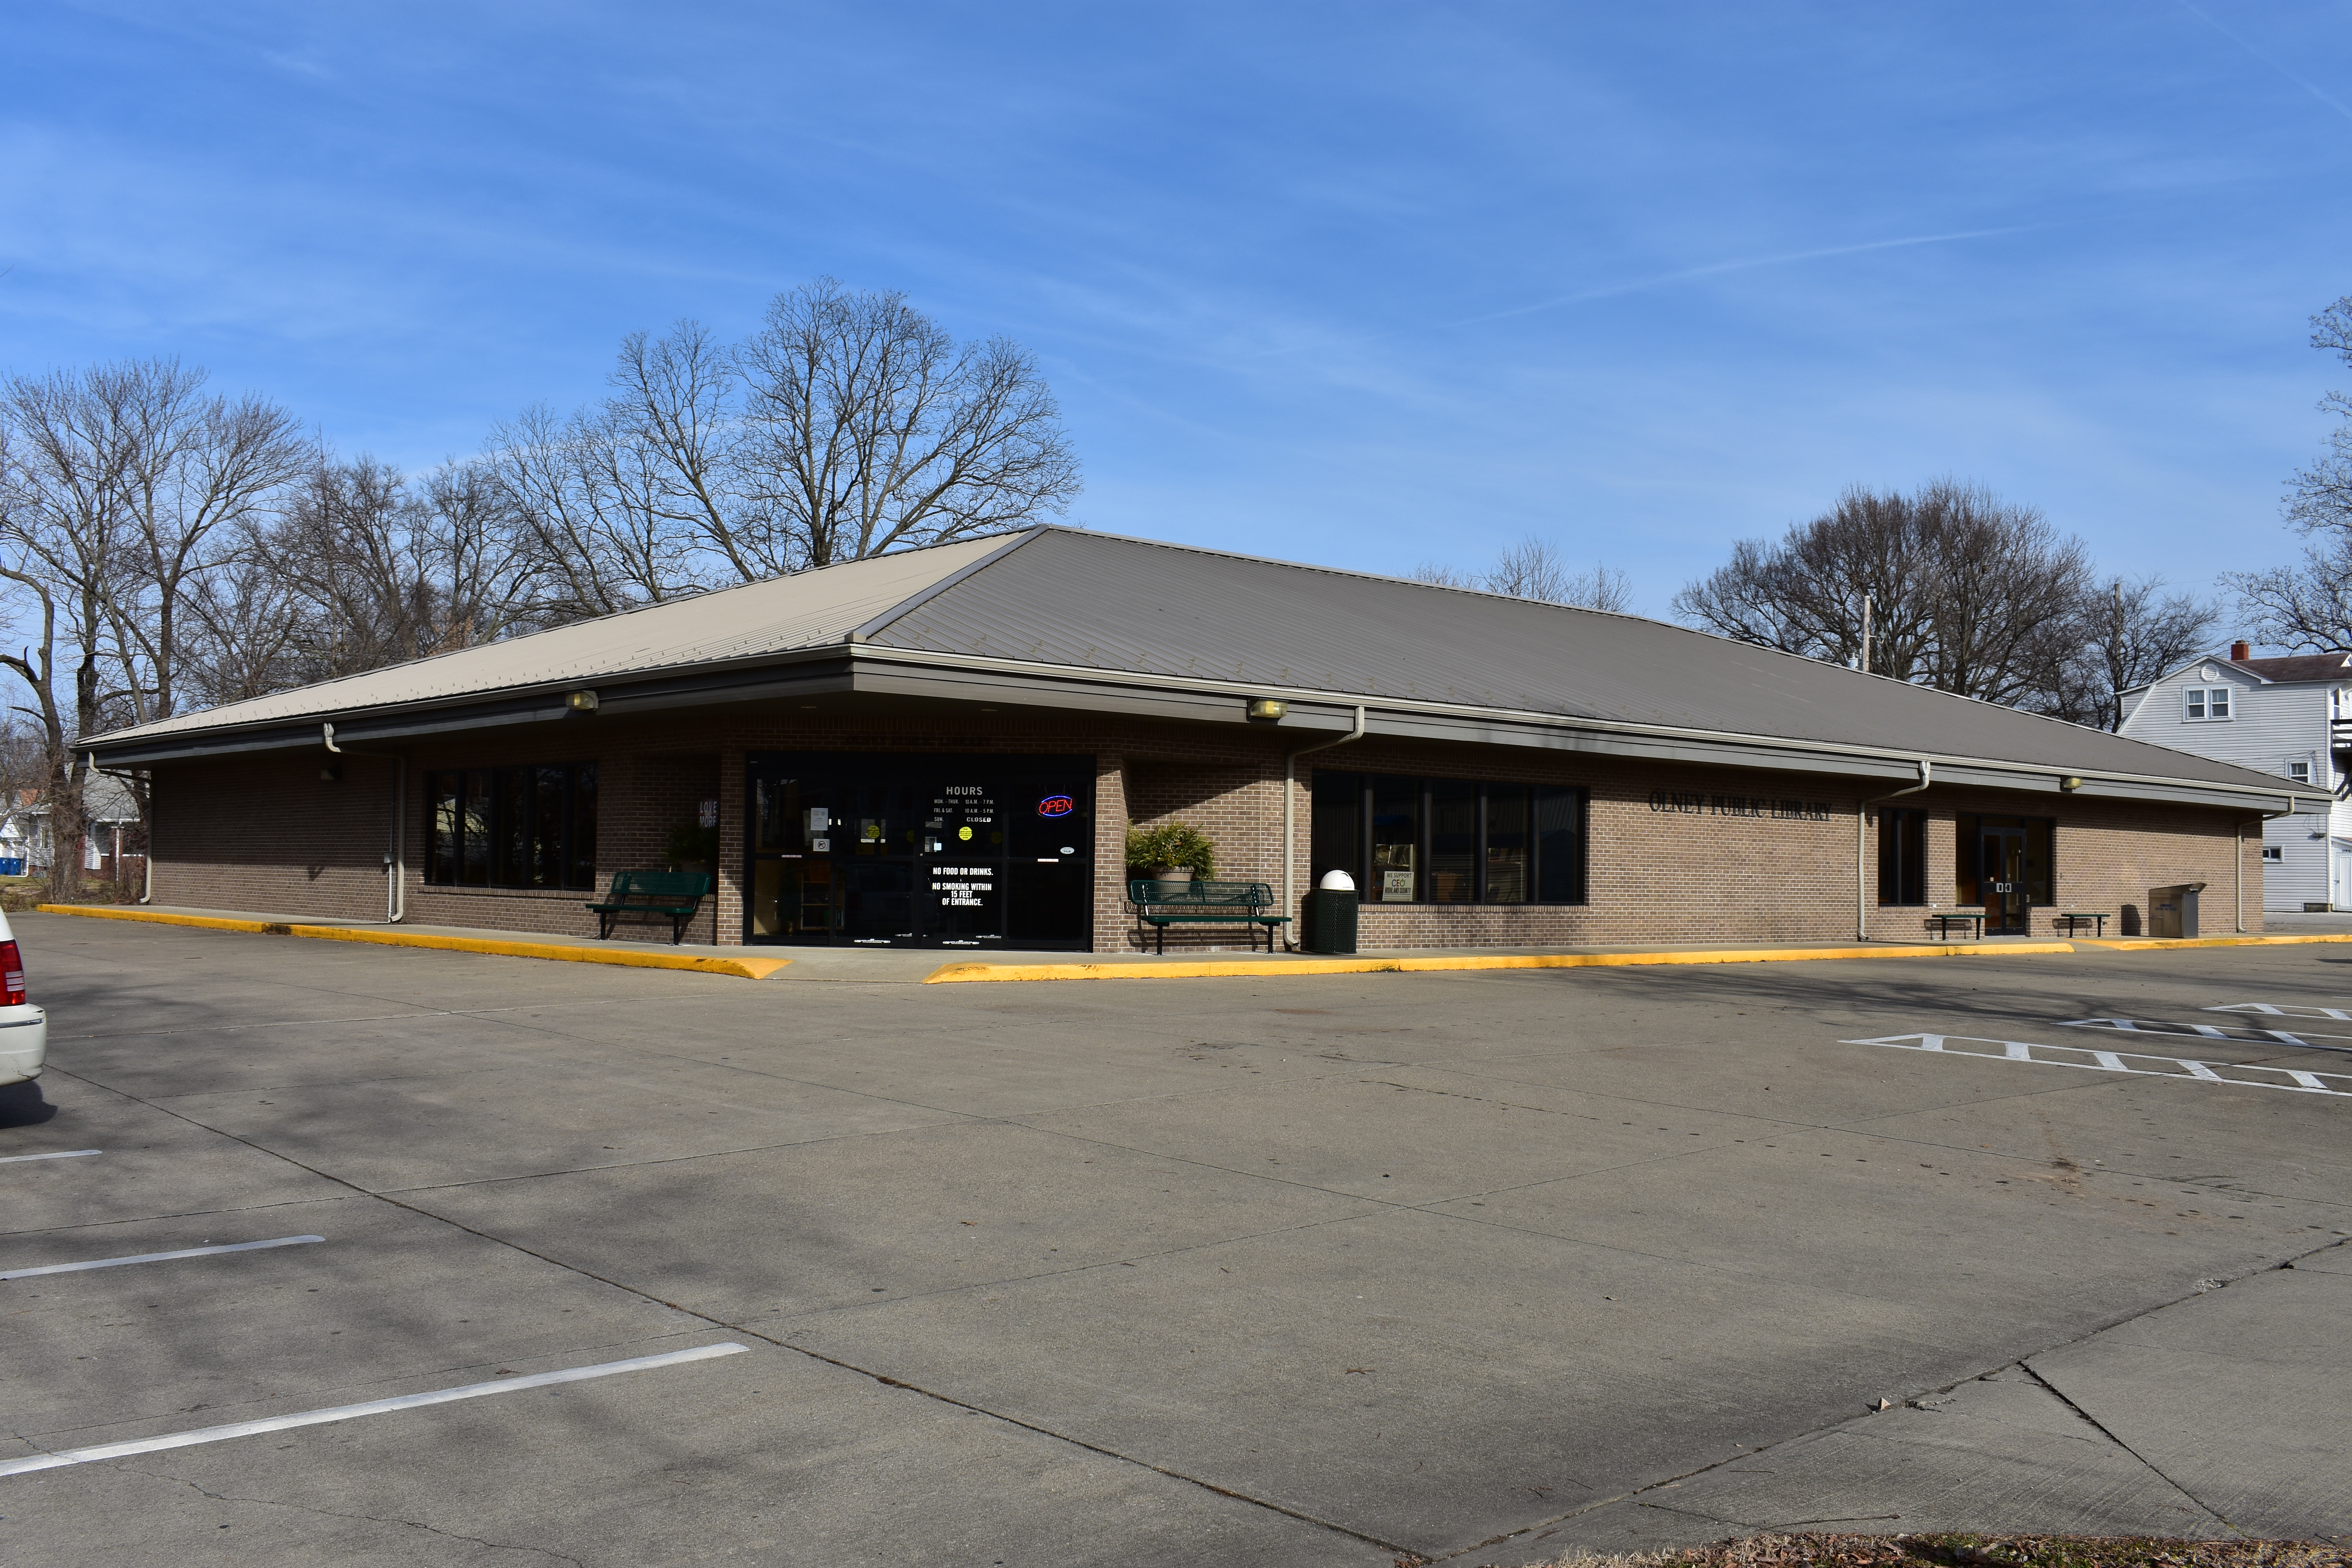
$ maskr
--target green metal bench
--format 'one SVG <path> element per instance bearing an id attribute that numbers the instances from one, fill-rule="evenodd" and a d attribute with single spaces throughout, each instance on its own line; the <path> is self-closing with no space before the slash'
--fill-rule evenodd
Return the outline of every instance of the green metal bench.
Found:
<path id="1" fill-rule="evenodd" d="M 698 913 L 701 900 L 712 891 L 715 879 L 708 873 L 624 871 L 614 873 L 604 901 L 586 903 L 585 907 L 600 915 L 600 940 L 610 939 L 615 922 L 625 915 L 634 913 L 671 919 L 674 944 L 681 944 L 684 927 Z"/>
<path id="2" fill-rule="evenodd" d="M 1291 917 L 1266 913 L 1275 902 L 1271 887 L 1266 883 L 1195 879 L 1182 884 L 1147 879 L 1130 879 L 1128 892 L 1140 921 L 1156 928 L 1158 952 L 1164 952 L 1165 933 L 1170 925 L 1221 924 L 1243 926 L 1250 931 L 1252 951 L 1255 951 L 1257 931 L 1264 929 L 1268 952 L 1274 952 L 1276 934 Z"/>

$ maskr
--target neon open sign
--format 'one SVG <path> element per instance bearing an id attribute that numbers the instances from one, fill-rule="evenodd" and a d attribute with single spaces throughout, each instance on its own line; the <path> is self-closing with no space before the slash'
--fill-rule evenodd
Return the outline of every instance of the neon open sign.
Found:
<path id="1" fill-rule="evenodd" d="M 1040 816 L 1048 818 L 1058 818 L 1069 816 L 1075 811 L 1075 799 L 1068 795 L 1054 795 L 1042 798 L 1038 804 L 1037 809 Z"/>

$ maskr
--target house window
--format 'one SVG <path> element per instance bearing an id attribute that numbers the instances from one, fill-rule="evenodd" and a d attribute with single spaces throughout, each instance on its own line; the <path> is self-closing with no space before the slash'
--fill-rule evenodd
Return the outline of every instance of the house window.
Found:
<path id="1" fill-rule="evenodd" d="M 1916 808 L 1884 808 L 1879 811 L 1879 904 L 1895 906 L 1921 905 L 1927 903 L 1925 869 L 1926 811 Z"/>
<path id="2" fill-rule="evenodd" d="M 1365 903 L 1580 904 L 1585 901 L 1585 792 L 1573 789 L 1318 771 L 1314 776 L 1311 864 L 1315 879 L 1334 868 L 1350 874 Z"/>
<path id="3" fill-rule="evenodd" d="M 2312 764 L 2307 761 L 2291 762 L 2287 767 L 2288 776 L 2294 782 L 2308 784 L 2311 779 Z"/>
<path id="4" fill-rule="evenodd" d="M 425 881 L 440 885 L 593 889 L 595 884 L 596 822 L 596 763 L 580 763 L 430 773 L 426 777 L 428 851 Z"/>
<path id="5" fill-rule="evenodd" d="M 2265 845 L 2262 850 L 2262 859 L 2266 862 L 2283 862 L 2283 846 L 2275 845 Z"/>
<path id="6" fill-rule="evenodd" d="M 2231 690 L 2226 687 L 2186 689 L 2186 718 L 2194 721 L 2231 719 Z"/>

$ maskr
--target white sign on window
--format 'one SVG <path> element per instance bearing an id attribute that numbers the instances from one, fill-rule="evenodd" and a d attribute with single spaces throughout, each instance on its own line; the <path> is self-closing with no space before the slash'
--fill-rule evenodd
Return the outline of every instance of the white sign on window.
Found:
<path id="1" fill-rule="evenodd" d="M 1381 873 L 1382 901 L 1410 901 L 1413 895 L 1414 876 L 1411 870 L 1386 870 Z"/>

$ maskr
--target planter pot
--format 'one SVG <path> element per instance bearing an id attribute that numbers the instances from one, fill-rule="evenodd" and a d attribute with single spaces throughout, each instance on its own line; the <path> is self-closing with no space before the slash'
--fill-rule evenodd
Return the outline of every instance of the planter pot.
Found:
<path id="1" fill-rule="evenodd" d="M 1156 867 L 1129 874 L 1160 885 L 1160 890 L 1170 896 L 1180 896 L 1194 879 L 1192 868 L 1166 867 Z"/>

